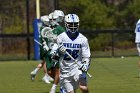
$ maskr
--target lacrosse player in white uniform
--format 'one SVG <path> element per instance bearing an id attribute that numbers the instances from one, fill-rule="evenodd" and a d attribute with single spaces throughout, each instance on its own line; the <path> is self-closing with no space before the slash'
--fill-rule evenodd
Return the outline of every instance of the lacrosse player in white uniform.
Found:
<path id="1" fill-rule="evenodd" d="M 135 37 L 135 41 L 139 55 L 140 57 L 140 18 L 136 24 L 135 32 L 136 36 Z M 140 76 L 140 58 L 138 63 L 139 71 L 139 78 Z"/>
<path id="2" fill-rule="evenodd" d="M 66 93 L 76 93 L 76 89 L 79 87 L 81 89 L 82 93 L 89 93 L 87 85 L 87 82 L 86 73 L 89 67 L 90 61 L 90 50 L 88 42 L 88 40 L 85 36 L 78 32 L 79 24 L 79 17 L 75 14 L 69 14 L 67 15 L 66 15 L 64 20 L 65 22 L 65 26 L 67 31 L 65 32 L 64 32 L 57 37 L 57 43 L 59 47 L 60 48 L 56 48 L 56 47 L 52 49 L 52 54 L 56 54 L 58 53 L 60 57 L 59 61 L 60 65 L 60 86 L 64 88 Z M 73 60 L 68 56 L 66 52 L 67 52 L 76 60 Z M 65 91 L 61 92 L 62 93 Z"/>

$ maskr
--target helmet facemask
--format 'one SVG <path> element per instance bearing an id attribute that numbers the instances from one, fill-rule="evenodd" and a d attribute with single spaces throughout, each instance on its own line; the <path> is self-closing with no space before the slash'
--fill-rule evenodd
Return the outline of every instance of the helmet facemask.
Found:
<path id="1" fill-rule="evenodd" d="M 65 16 L 65 24 L 67 31 L 71 31 L 69 32 L 74 33 L 78 31 L 79 25 L 79 17 L 75 14 L 69 14 Z"/>
<path id="2" fill-rule="evenodd" d="M 72 33 L 73 33 L 77 32 L 79 27 L 79 23 L 77 22 L 69 22 L 65 23 L 67 30 L 71 32 Z"/>
<path id="3" fill-rule="evenodd" d="M 53 26 L 58 25 L 57 21 L 55 20 L 57 19 L 50 19 L 50 25 Z"/>
<path id="4" fill-rule="evenodd" d="M 58 20 L 58 15 L 57 15 L 52 12 L 52 13 L 49 14 L 50 25 L 53 26 L 54 26 L 58 25 L 57 18 Z"/>

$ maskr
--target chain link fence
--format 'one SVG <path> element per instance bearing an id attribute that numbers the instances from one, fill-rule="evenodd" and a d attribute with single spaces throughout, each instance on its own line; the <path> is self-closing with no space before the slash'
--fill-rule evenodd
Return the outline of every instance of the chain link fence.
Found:
<path id="1" fill-rule="evenodd" d="M 84 35 L 85 34 L 88 37 L 90 46 L 92 53 L 92 57 L 113 57 L 130 56 L 134 56 L 138 55 L 135 43 L 135 34 L 133 30 L 98 30 L 92 31 L 88 30 L 90 31 L 82 31 Z"/>
<path id="2" fill-rule="evenodd" d="M 137 55 L 137 51 L 136 46 L 134 41 L 135 37 L 135 34 L 131 31 L 133 30 L 126 30 L 128 31 L 122 30 L 101 30 L 89 31 L 85 30 L 83 31 L 79 31 L 83 34 L 88 38 L 91 51 L 92 57 L 113 57 L 130 56 L 135 56 Z M 2 34 L 4 35 L 0 35 L 0 41 L 1 39 L 0 48 L 0 60 L 28 60 L 28 55 L 31 61 L 32 60 L 34 59 L 34 47 L 33 34 L 30 34 L 30 48 L 26 48 L 28 47 L 27 39 L 27 35 L 25 34 L 17 34 L 19 35 L 11 34 L 10 35 L 4 34 L 6 35 Z M 27 53 L 30 52 L 30 54 Z M 28 50 L 29 49 L 31 50 Z"/>
<path id="3" fill-rule="evenodd" d="M 33 25 L 32 27 L 33 21 L 36 17 L 36 0 L 10 0 L 8 1 L 0 0 L 1 4 L 0 2 L 0 60 L 23 60 L 34 59 L 33 56 L 34 55 L 33 48 L 34 48 L 33 41 Z M 47 4 L 48 0 L 40 0 L 40 8 L 44 11 L 40 11 L 41 13 L 41 15 L 46 14 L 48 10 L 47 8 Z"/>

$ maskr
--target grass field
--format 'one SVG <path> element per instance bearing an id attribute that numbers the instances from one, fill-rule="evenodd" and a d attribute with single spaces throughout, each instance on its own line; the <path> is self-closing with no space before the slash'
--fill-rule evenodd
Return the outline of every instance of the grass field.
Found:
<path id="1" fill-rule="evenodd" d="M 137 65 L 138 57 L 126 57 L 124 58 L 96 58 L 91 60 L 91 64 L 90 68 L 89 73 L 93 75 L 93 78 L 88 78 L 88 85 L 90 92 L 91 93 L 139 93 L 140 91 L 140 78 L 138 78 L 138 69 Z M 31 70 L 33 70 L 39 62 L 33 61 L 8 61 L 10 62 L 2 61 L 4 62 L 0 62 L 0 93 L 49 93 L 50 87 L 51 89 L 51 83 L 50 85 L 46 84 L 43 82 L 41 80 L 43 76 L 43 71 L 41 70 L 38 74 L 35 81 L 33 83 L 30 79 L 30 74 Z M 59 93 L 59 86 L 57 89 L 57 93 Z M 78 89 L 78 92 L 76 93 L 81 93 Z"/>

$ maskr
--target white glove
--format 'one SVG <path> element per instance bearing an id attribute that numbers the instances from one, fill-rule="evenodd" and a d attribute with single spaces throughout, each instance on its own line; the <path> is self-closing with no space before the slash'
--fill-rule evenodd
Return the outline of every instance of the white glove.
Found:
<path id="1" fill-rule="evenodd" d="M 82 65 L 81 63 L 80 68 L 83 72 L 87 72 L 89 68 L 90 62 L 90 58 L 86 57 L 83 57 L 82 60 Z"/>
<path id="2" fill-rule="evenodd" d="M 49 48 L 46 43 L 46 41 L 44 41 L 43 44 L 43 48 L 46 52 L 47 50 L 48 52 Z"/>
<path id="3" fill-rule="evenodd" d="M 55 52 L 55 51 L 51 53 L 51 57 L 53 61 L 58 62 L 59 58 L 60 58 L 57 52 Z"/>
<path id="4" fill-rule="evenodd" d="M 65 46 L 61 45 L 59 48 L 59 52 L 62 54 L 65 54 L 66 53 L 66 49 Z"/>
<path id="5" fill-rule="evenodd" d="M 83 63 L 82 65 L 81 63 L 80 70 L 82 70 L 83 72 L 87 72 L 89 67 L 89 65 L 85 63 Z"/>

